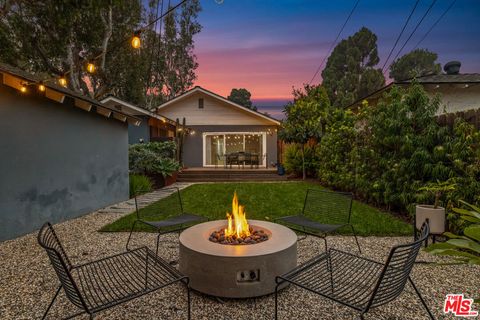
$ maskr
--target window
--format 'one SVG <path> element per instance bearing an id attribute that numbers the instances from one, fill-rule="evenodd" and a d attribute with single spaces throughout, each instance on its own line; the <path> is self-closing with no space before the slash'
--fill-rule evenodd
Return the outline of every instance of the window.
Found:
<path id="1" fill-rule="evenodd" d="M 199 109 L 203 109 L 204 107 L 204 99 L 202 98 L 201 97 L 198 101 L 198 107 Z"/>

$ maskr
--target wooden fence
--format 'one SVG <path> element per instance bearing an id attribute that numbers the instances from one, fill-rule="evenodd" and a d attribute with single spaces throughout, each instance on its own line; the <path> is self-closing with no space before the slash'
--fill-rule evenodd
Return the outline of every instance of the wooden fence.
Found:
<path id="1" fill-rule="evenodd" d="M 452 128 L 454 124 L 456 118 L 461 118 L 475 126 L 477 130 L 480 130 L 480 109 L 475 110 L 471 109 L 473 110 L 462 111 L 454 113 L 443 114 L 437 117 L 437 119 L 438 123 L 442 126 L 448 126 Z"/>

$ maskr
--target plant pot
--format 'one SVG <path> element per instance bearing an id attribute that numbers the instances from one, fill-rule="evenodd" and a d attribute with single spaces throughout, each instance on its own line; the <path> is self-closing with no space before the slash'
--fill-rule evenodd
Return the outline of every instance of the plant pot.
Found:
<path id="1" fill-rule="evenodd" d="M 428 219 L 429 220 L 430 234 L 443 234 L 445 231 L 446 216 L 444 207 L 439 207 L 435 208 L 431 205 L 416 205 L 416 217 L 415 222 L 416 228 L 420 230 L 424 222 Z"/>
<path id="2" fill-rule="evenodd" d="M 176 182 L 177 180 L 178 175 L 178 171 L 176 172 L 175 172 L 170 176 L 165 177 L 165 186 L 168 186 Z"/>

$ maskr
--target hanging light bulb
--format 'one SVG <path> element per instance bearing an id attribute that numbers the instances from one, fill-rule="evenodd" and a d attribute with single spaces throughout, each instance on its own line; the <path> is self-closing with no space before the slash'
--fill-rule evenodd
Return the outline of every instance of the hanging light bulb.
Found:
<path id="1" fill-rule="evenodd" d="M 135 49 L 136 49 L 140 48 L 141 44 L 140 33 L 140 31 L 136 31 L 138 32 L 135 32 L 131 40 L 131 46 Z"/>
<path id="2" fill-rule="evenodd" d="M 61 86 L 66 87 L 67 85 L 67 80 L 65 76 L 63 74 L 58 80 L 58 82 Z"/>
<path id="3" fill-rule="evenodd" d="M 92 62 L 94 61 L 89 61 L 86 66 L 86 68 L 87 72 L 93 74 L 95 72 L 96 68 L 94 63 Z"/>
<path id="4" fill-rule="evenodd" d="M 44 82 L 40 82 L 38 86 L 38 91 L 43 92 L 47 89 L 46 88 L 44 84 L 42 83 Z"/>
<path id="5" fill-rule="evenodd" d="M 20 87 L 20 92 L 25 93 L 27 92 L 27 88 L 25 84 L 23 82 Z"/>

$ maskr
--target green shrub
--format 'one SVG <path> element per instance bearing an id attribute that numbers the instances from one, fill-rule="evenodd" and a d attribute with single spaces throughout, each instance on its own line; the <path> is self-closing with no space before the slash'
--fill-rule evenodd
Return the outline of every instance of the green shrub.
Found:
<path id="1" fill-rule="evenodd" d="M 130 198 L 134 197 L 134 195 L 136 195 L 145 193 L 149 192 L 153 190 L 153 184 L 151 180 L 147 176 L 141 175 L 130 174 L 129 179 L 129 188 Z"/>
<path id="2" fill-rule="evenodd" d="M 284 159 L 284 164 L 285 170 L 289 173 L 295 174 L 297 176 L 302 176 L 302 162 L 301 145 L 295 144 L 290 144 L 286 149 Z M 310 177 L 315 177 L 318 170 L 319 162 L 319 158 L 317 152 L 317 146 L 314 144 L 307 144 L 304 151 L 305 153 L 305 167 L 306 175 Z"/>
<path id="3" fill-rule="evenodd" d="M 169 141 L 167 142 L 153 142 L 142 144 L 131 145 L 129 149 L 129 168 L 132 173 L 148 175 L 160 174 L 164 176 L 164 177 L 169 176 L 174 172 L 180 169 L 180 165 L 174 158 L 176 146 L 174 142 Z"/>

